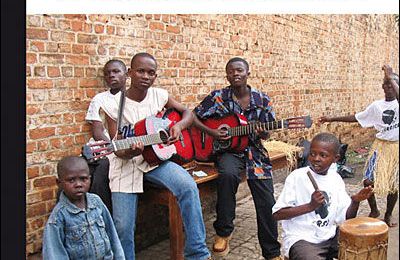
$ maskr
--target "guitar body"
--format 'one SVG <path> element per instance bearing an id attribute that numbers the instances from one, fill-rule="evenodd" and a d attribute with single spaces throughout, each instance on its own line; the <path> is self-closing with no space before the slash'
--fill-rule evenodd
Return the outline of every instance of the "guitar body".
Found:
<path id="1" fill-rule="evenodd" d="M 217 140 L 212 137 L 199 129 L 193 126 L 190 130 L 193 142 L 195 154 L 195 159 L 199 161 L 212 161 L 217 153 L 222 152 L 228 150 L 234 152 L 242 152 L 248 145 L 248 136 L 234 136 L 227 140 Z M 221 118 L 210 118 L 201 122 L 211 129 L 227 129 L 235 127 L 242 125 L 247 125 L 247 120 L 244 116 L 236 114 L 231 114 Z"/>
<path id="2" fill-rule="evenodd" d="M 188 131 L 184 130 L 182 133 L 182 140 L 175 142 L 174 144 L 168 145 L 161 143 L 148 146 L 146 145 L 142 154 L 145 160 L 151 165 L 157 165 L 164 161 L 169 159 L 181 165 L 192 160 L 194 155 L 193 146 Z M 137 122 L 134 127 L 135 136 L 149 135 L 157 133 L 163 130 L 168 132 L 170 127 L 171 127 L 177 122 L 181 120 L 180 114 L 174 110 L 166 110 L 165 112 L 161 112 L 155 116 L 151 116 Z"/>
<path id="3" fill-rule="evenodd" d="M 180 165 L 187 163 L 193 160 L 194 156 L 194 152 L 193 143 L 191 138 L 190 133 L 187 129 L 181 130 L 181 136 L 179 140 L 172 145 L 175 147 L 176 153 L 172 154 L 171 160 Z M 166 120 L 170 121 L 169 129 L 171 127 L 182 119 L 180 113 L 173 109 L 168 109 L 162 113 L 162 112 L 157 115 L 157 117 L 160 117 Z"/>

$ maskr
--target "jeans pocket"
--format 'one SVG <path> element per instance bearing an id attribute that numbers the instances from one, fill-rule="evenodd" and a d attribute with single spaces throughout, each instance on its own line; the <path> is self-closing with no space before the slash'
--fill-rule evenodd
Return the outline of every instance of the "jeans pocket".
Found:
<path id="1" fill-rule="evenodd" d="M 86 253 L 88 249 L 87 246 L 87 240 L 85 239 L 85 235 L 88 229 L 84 226 L 77 226 L 75 227 L 67 228 L 65 232 L 66 240 L 66 247 L 71 259 L 83 259 L 85 258 L 87 254 Z"/>

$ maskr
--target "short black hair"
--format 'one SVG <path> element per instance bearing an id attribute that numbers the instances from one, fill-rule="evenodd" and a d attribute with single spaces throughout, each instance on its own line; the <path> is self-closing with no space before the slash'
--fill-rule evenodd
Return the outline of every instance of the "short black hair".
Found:
<path id="1" fill-rule="evenodd" d="M 145 52 L 141 52 L 136 54 L 132 57 L 131 62 L 131 68 L 133 63 L 133 62 L 136 58 L 143 57 L 149 58 L 153 60 L 156 64 L 157 67 L 157 62 L 155 58 L 150 54 Z"/>
<path id="2" fill-rule="evenodd" d="M 328 143 L 332 144 L 334 150 L 333 151 L 337 154 L 339 153 L 340 143 L 337 137 L 331 133 L 323 132 L 324 133 L 320 133 L 315 136 L 314 137 L 311 142 L 312 143 L 317 141 L 320 142 Z"/>
<path id="3" fill-rule="evenodd" d="M 107 61 L 103 68 L 104 68 L 110 64 L 113 63 L 118 63 L 123 67 L 125 72 L 127 71 L 127 68 L 124 62 L 120 60 L 116 59 L 112 59 L 108 61 Z"/>
<path id="4" fill-rule="evenodd" d="M 57 175 L 59 179 L 62 178 L 62 177 L 65 173 L 67 171 L 70 169 L 71 165 L 82 164 L 86 165 L 88 172 L 89 175 L 89 169 L 88 165 L 86 161 L 83 157 L 75 156 L 67 156 L 65 157 L 64 157 L 58 162 L 57 167 Z"/>
<path id="5" fill-rule="evenodd" d="M 249 70 L 249 66 L 248 62 L 244 59 L 239 57 L 236 57 L 232 58 L 228 61 L 226 65 L 225 70 L 228 68 L 229 64 L 233 63 L 234 62 L 242 62 L 245 66 L 248 72 Z"/>

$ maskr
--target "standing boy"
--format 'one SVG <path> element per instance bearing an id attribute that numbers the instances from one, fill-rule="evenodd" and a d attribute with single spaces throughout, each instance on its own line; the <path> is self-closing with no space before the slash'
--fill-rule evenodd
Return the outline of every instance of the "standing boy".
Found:
<path id="1" fill-rule="evenodd" d="M 185 241 L 184 258 L 190 260 L 201 260 L 208 259 L 210 255 L 205 242 L 206 237 L 200 202 L 199 194 L 197 186 L 190 174 L 180 166 L 171 161 L 165 161 L 157 166 L 151 166 L 144 160 L 142 153 L 144 148 L 143 143 L 132 144 L 131 149 L 122 150 L 110 155 L 110 184 L 112 195 L 113 217 L 124 251 L 126 259 L 131 260 L 135 259 L 134 242 L 134 234 L 137 211 L 138 193 L 143 192 L 143 179 L 169 189 L 177 199 L 182 216 L 185 232 Z M 171 97 L 165 89 L 152 87 L 157 75 L 157 64 L 155 58 L 147 53 L 138 53 L 131 59 L 131 67 L 127 74 L 131 77 L 131 86 L 126 92 L 126 99 L 122 119 L 122 138 L 134 136 L 133 129 L 135 123 L 149 116 L 154 115 L 165 108 L 174 108 L 182 114 L 182 120 L 176 123 L 169 131 L 170 136 L 169 143 L 178 141 L 182 130 L 186 128 L 192 124 L 193 118 L 192 112 Z M 106 119 L 109 133 L 113 136 L 117 133 L 116 124 L 118 109 L 118 102 L 110 102 L 101 107 L 106 113 Z M 119 93 L 114 98 L 119 101 Z"/>
<path id="2" fill-rule="evenodd" d="M 45 227 L 43 239 L 43 258 L 46 260 L 64 260 L 82 259 L 91 260 L 110 259 L 121 260 L 125 259 L 120 241 L 110 214 L 106 207 L 98 196 L 94 194 L 88 193 L 90 182 L 89 168 L 85 160 L 80 157 L 71 156 L 63 158 L 57 165 L 57 172 L 58 176 L 57 183 L 62 191 L 58 202 L 52 212 Z"/>
<path id="3" fill-rule="evenodd" d="M 277 239 L 278 234 L 276 221 L 272 217 L 271 209 L 275 202 L 273 194 L 272 166 L 267 152 L 261 143 L 261 139 L 267 139 L 267 133 L 258 128 L 257 134 L 249 135 L 250 141 L 245 152 L 241 153 L 226 152 L 217 156 L 216 163 L 219 174 L 217 182 L 217 203 L 216 208 L 217 218 L 213 225 L 216 232 L 215 241 L 213 245 L 213 253 L 217 256 L 226 256 L 229 252 L 229 241 L 232 237 L 234 226 L 233 221 L 235 217 L 236 201 L 236 193 L 241 179 L 240 173 L 245 170 L 247 174 L 247 182 L 251 191 L 255 205 L 257 217 L 258 237 L 263 256 L 267 259 L 279 259 L 280 253 L 280 244 Z M 219 140 L 225 140 L 229 138 L 226 130 L 211 129 L 203 124 L 199 119 L 203 120 L 212 117 L 221 117 L 234 113 L 244 115 L 248 121 L 269 122 L 274 120 L 274 114 L 270 105 L 270 100 L 267 95 L 253 88 L 246 83 L 250 74 L 248 62 L 243 59 L 236 57 L 229 60 L 226 66 L 226 73 L 229 86 L 212 92 L 194 109 L 195 119 L 193 124 L 211 136 Z"/>
<path id="4" fill-rule="evenodd" d="M 283 234 L 282 233 L 284 255 L 292 260 L 320 260 L 337 258 L 338 251 L 337 232 L 338 225 L 347 219 L 354 218 L 357 214 L 360 201 L 367 199 L 372 193 L 372 187 L 365 187 L 359 192 L 350 198 L 345 189 L 345 185 L 342 179 L 333 167 L 330 169 L 331 164 L 336 162 L 340 158 L 339 151 L 340 144 L 338 140 L 334 135 L 327 133 L 320 133 L 313 138 L 308 159 L 310 166 L 305 167 L 294 170 L 286 179 L 283 189 L 276 203 L 273 208 L 273 217 L 277 220 L 282 220 L 282 224 Z M 308 175 L 309 173 L 318 185 L 318 190 L 315 189 Z"/>
<path id="5" fill-rule="evenodd" d="M 319 118 L 319 123 L 332 122 L 357 122 L 363 127 L 374 127 L 377 131 L 376 138 L 371 148 L 365 169 L 365 175 L 364 186 L 374 185 L 374 193 L 381 195 L 387 195 L 387 205 L 384 220 L 390 228 L 398 224 L 391 222 L 392 213 L 398 197 L 399 159 L 399 85 L 399 76 L 393 72 L 390 66 L 384 65 L 382 69 L 384 70 L 384 75 L 382 87 L 385 95 L 385 99 L 375 101 L 366 108 L 365 110 L 354 115 L 338 117 L 323 117 Z M 369 216 L 377 218 L 380 214 L 376 202 L 375 196 L 373 195 L 367 200 L 371 209 Z"/>
<path id="6" fill-rule="evenodd" d="M 95 141 L 101 141 L 99 140 L 109 141 L 110 139 L 109 135 L 103 124 L 104 117 L 100 117 L 100 110 L 103 104 L 110 102 L 114 102 L 114 96 L 121 90 L 125 89 L 127 77 L 127 70 L 125 64 L 120 60 L 113 59 L 108 61 L 104 66 L 103 71 L 104 80 L 109 90 L 97 94 L 92 100 L 89 106 L 85 120 L 91 125 L 92 135 Z M 91 183 L 90 191 L 100 196 L 110 212 L 112 212 L 111 199 L 111 192 L 109 186 L 109 161 L 107 157 L 102 160 L 96 161 L 90 164 L 89 167 L 91 171 L 92 179 L 92 185 Z"/>

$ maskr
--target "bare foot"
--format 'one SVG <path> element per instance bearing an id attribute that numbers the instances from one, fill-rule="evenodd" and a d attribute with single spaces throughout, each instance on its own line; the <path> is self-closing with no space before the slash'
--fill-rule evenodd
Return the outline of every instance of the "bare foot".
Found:
<path id="1" fill-rule="evenodd" d="M 371 211 L 369 215 L 368 216 L 368 217 L 377 218 L 381 215 L 380 214 L 379 210 L 375 211 Z"/>
<path id="2" fill-rule="evenodd" d="M 386 213 L 384 219 L 384 220 L 386 224 L 390 227 L 396 227 L 397 225 L 397 223 L 393 222 L 391 222 L 391 216 L 388 216 Z"/>

